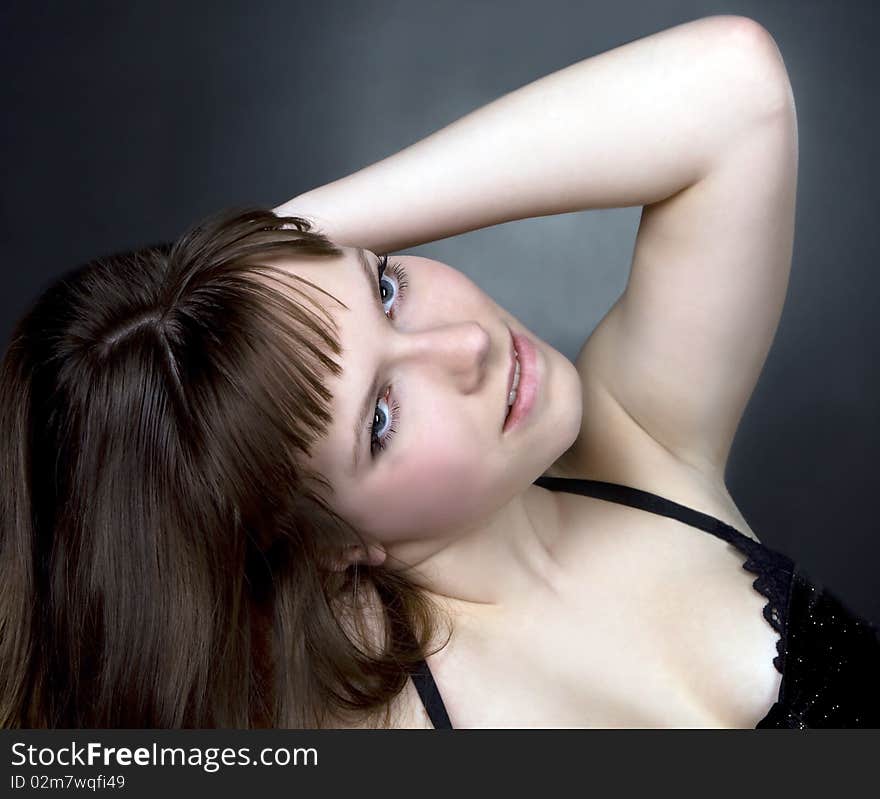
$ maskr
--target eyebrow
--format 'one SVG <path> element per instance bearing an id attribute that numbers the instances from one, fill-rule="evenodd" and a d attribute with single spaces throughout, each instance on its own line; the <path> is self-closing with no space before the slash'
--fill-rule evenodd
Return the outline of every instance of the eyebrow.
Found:
<path id="1" fill-rule="evenodd" d="M 365 438 L 364 433 L 366 426 L 368 415 L 374 409 L 370 406 L 375 402 L 378 389 L 377 382 L 377 376 L 374 376 L 362 401 L 355 419 L 353 434 L 354 438 L 353 442 L 351 474 L 355 474 L 358 469 Z M 361 271 L 367 284 L 368 290 L 372 296 L 378 298 L 378 294 L 375 289 L 377 280 L 375 274 L 364 249 L 359 247 L 357 251 L 358 260 L 362 268 Z"/>

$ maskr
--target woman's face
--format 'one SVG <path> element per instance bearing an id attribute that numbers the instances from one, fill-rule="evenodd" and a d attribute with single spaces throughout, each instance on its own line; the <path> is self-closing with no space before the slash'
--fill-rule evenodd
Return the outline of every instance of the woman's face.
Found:
<path id="1" fill-rule="evenodd" d="M 281 263 L 284 269 L 312 282 L 347 305 L 348 309 L 306 287 L 336 320 L 340 337 L 342 374 L 329 377 L 328 388 L 333 393 L 332 422 L 327 437 L 318 441 L 309 463 L 329 480 L 334 492 L 328 499 L 333 509 L 369 539 L 387 545 L 406 539 L 462 534 L 480 524 L 543 473 L 575 440 L 581 421 L 581 389 L 575 366 L 554 348 L 534 336 L 459 270 L 421 256 L 389 256 L 384 274 L 379 278 L 380 259 L 372 252 L 346 247 L 340 259 L 311 258 Z M 537 395 L 531 411 L 515 428 L 503 432 L 512 362 L 512 332 L 529 336 L 537 352 Z"/>

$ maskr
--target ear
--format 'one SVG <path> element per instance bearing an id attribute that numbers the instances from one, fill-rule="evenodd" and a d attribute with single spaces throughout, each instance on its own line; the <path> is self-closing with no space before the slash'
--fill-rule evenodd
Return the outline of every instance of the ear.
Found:
<path id="1" fill-rule="evenodd" d="M 345 569 L 350 565 L 354 563 L 362 563 L 373 566 L 381 565 L 385 561 L 387 554 L 381 545 L 373 544 L 369 544 L 366 549 L 359 545 L 351 545 L 345 548 L 343 552 L 335 561 L 333 568 L 340 571 Z"/>

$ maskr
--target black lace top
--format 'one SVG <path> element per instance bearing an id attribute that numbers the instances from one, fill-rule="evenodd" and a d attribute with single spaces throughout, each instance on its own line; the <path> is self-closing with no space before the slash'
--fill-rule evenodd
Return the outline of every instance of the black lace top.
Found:
<path id="1" fill-rule="evenodd" d="M 880 727 L 880 629 L 847 608 L 834 594 L 805 575 L 789 557 L 765 546 L 716 518 L 647 491 L 597 480 L 539 477 L 534 483 L 550 490 L 572 492 L 620 503 L 675 519 L 722 538 L 745 555 L 743 568 L 757 576 L 752 586 L 768 600 L 762 615 L 778 634 L 774 664 L 782 676 L 778 698 L 755 728 L 876 728 Z M 428 664 L 423 659 L 411 676 L 435 729 L 453 728 Z"/>

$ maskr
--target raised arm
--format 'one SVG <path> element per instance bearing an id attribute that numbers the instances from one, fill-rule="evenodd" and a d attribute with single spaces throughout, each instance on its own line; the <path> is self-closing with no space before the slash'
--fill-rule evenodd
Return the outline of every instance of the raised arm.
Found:
<path id="1" fill-rule="evenodd" d="M 659 464 L 684 467 L 725 494 L 725 468 L 734 435 L 772 343 L 786 294 L 793 246 L 798 148 L 794 99 L 784 62 L 771 35 L 756 21 L 736 15 L 717 15 L 678 25 L 578 62 L 497 99 L 400 152 L 344 178 L 302 194 L 275 210 L 311 217 L 335 240 L 381 252 L 391 252 L 505 221 L 594 208 L 644 205 L 626 289 L 586 340 L 575 362 L 583 385 L 583 422 L 579 437 L 559 465 L 565 472 L 650 486 Z"/>
<path id="2" fill-rule="evenodd" d="M 313 219 L 338 243 L 389 253 L 506 221 L 597 208 L 648 205 L 675 194 L 703 177 L 721 152 L 734 146 L 756 119 L 791 102 L 784 69 L 769 35 L 757 22 L 741 16 L 717 15 L 681 24 L 572 64 L 494 100 L 401 151 L 345 177 L 298 195 L 275 209 L 277 213 L 299 214 Z"/>

